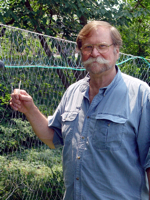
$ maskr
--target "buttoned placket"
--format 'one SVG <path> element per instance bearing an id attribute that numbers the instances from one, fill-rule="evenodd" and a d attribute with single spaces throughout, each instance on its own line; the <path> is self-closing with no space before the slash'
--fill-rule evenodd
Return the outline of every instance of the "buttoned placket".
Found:
<path id="1" fill-rule="evenodd" d="M 95 96 L 91 104 L 90 105 L 89 109 L 85 118 L 83 128 L 82 135 L 80 136 L 80 140 L 78 149 L 78 153 L 76 159 L 76 171 L 74 179 L 74 199 L 77 200 L 81 200 L 81 187 L 82 189 L 81 181 L 81 177 L 82 177 L 81 173 L 81 169 L 82 161 L 84 150 L 86 150 L 88 145 L 88 133 L 90 121 L 90 116 L 92 112 L 92 111 L 100 102 L 105 96 L 103 93 L 104 92 L 102 92 Z"/>

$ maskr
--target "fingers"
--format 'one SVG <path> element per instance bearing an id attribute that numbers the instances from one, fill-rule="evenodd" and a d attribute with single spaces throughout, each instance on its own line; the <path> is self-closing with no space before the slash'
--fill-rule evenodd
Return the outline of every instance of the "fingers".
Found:
<path id="1" fill-rule="evenodd" d="M 33 98 L 24 90 L 15 89 L 13 93 L 12 92 L 11 96 L 14 101 L 20 100 L 24 101 L 22 100 L 26 101 L 29 101 Z"/>
<path id="2" fill-rule="evenodd" d="M 21 105 L 21 102 L 19 98 L 19 94 L 18 93 L 17 94 L 18 90 L 13 90 L 15 91 L 11 94 L 10 105 L 13 109 L 17 111 L 17 109 L 18 111 Z"/>
<path id="3" fill-rule="evenodd" d="M 20 94 L 27 95 L 28 97 L 28 93 L 24 90 L 16 89 L 14 89 L 13 94 L 17 94 L 15 95 Z"/>
<path id="4" fill-rule="evenodd" d="M 16 102 L 14 102 L 11 98 L 10 103 L 10 105 L 12 108 L 13 109 L 16 111 L 18 111 L 21 107 L 20 101 Z"/>
<path id="5" fill-rule="evenodd" d="M 32 97 L 24 90 L 15 89 L 13 93 L 11 95 L 10 105 L 14 110 L 24 112 L 25 107 L 28 108 L 30 102 L 31 104 L 32 102 Z"/>

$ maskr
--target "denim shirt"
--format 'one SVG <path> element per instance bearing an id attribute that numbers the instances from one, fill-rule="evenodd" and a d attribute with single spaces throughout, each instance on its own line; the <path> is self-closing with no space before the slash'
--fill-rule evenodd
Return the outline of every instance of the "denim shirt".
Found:
<path id="1" fill-rule="evenodd" d="M 53 116 L 48 116 L 48 126 L 54 129 L 55 131 L 53 142 L 56 148 L 63 145 L 63 170 L 65 189 L 64 200 L 148 200 L 148 187 L 146 173 L 146 169 L 150 167 L 150 88 L 146 83 L 140 80 L 124 74 L 118 69 L 118 72 L 111 84 L 104 88 L 101 88 L 90 104 L 89 97 L 89 83 L 90 77 L 87 76 L 83 79 L 71 85 L 67 90 Z"/>

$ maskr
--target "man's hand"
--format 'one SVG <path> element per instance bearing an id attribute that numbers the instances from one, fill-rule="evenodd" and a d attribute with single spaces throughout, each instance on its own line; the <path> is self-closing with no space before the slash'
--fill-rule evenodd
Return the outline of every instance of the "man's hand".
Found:
<path id="1" fill-rule="evenodd" d="M 54 149 L 55 147 L 53 143 L 54 131 L 54 130 L 48 127 L 48 120 L 39 110 L 35 105 L 31 96 L 24 90 L 15 89 L 13 93 L 11 95 L 10 105 L 14 110 L 19 111 L 25 114 L 33 129 L 36 135 L 46 144 L 51 148 Z"/>
<path id="2" fill-rule="evenodd" d="M 32 111 L 32 107 L 33 109 L 35 105 L 34 104 L 32 97 L 24 90 L 15 89 L 13 93 L 11 95 L 10 105 L 15 111 L 19 111 L 25 114 L 26 114 Z"/>

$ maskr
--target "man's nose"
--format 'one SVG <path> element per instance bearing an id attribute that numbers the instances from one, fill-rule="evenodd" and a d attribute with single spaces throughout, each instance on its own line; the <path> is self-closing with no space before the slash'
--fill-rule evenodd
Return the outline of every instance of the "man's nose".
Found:
<path id="1" fill-rule="evenodd" d="M 92 50 L 91 55 L 92 57 L 96 57 L 100 55 L 100 54 L 96 47 L 94 46 Z"/>

